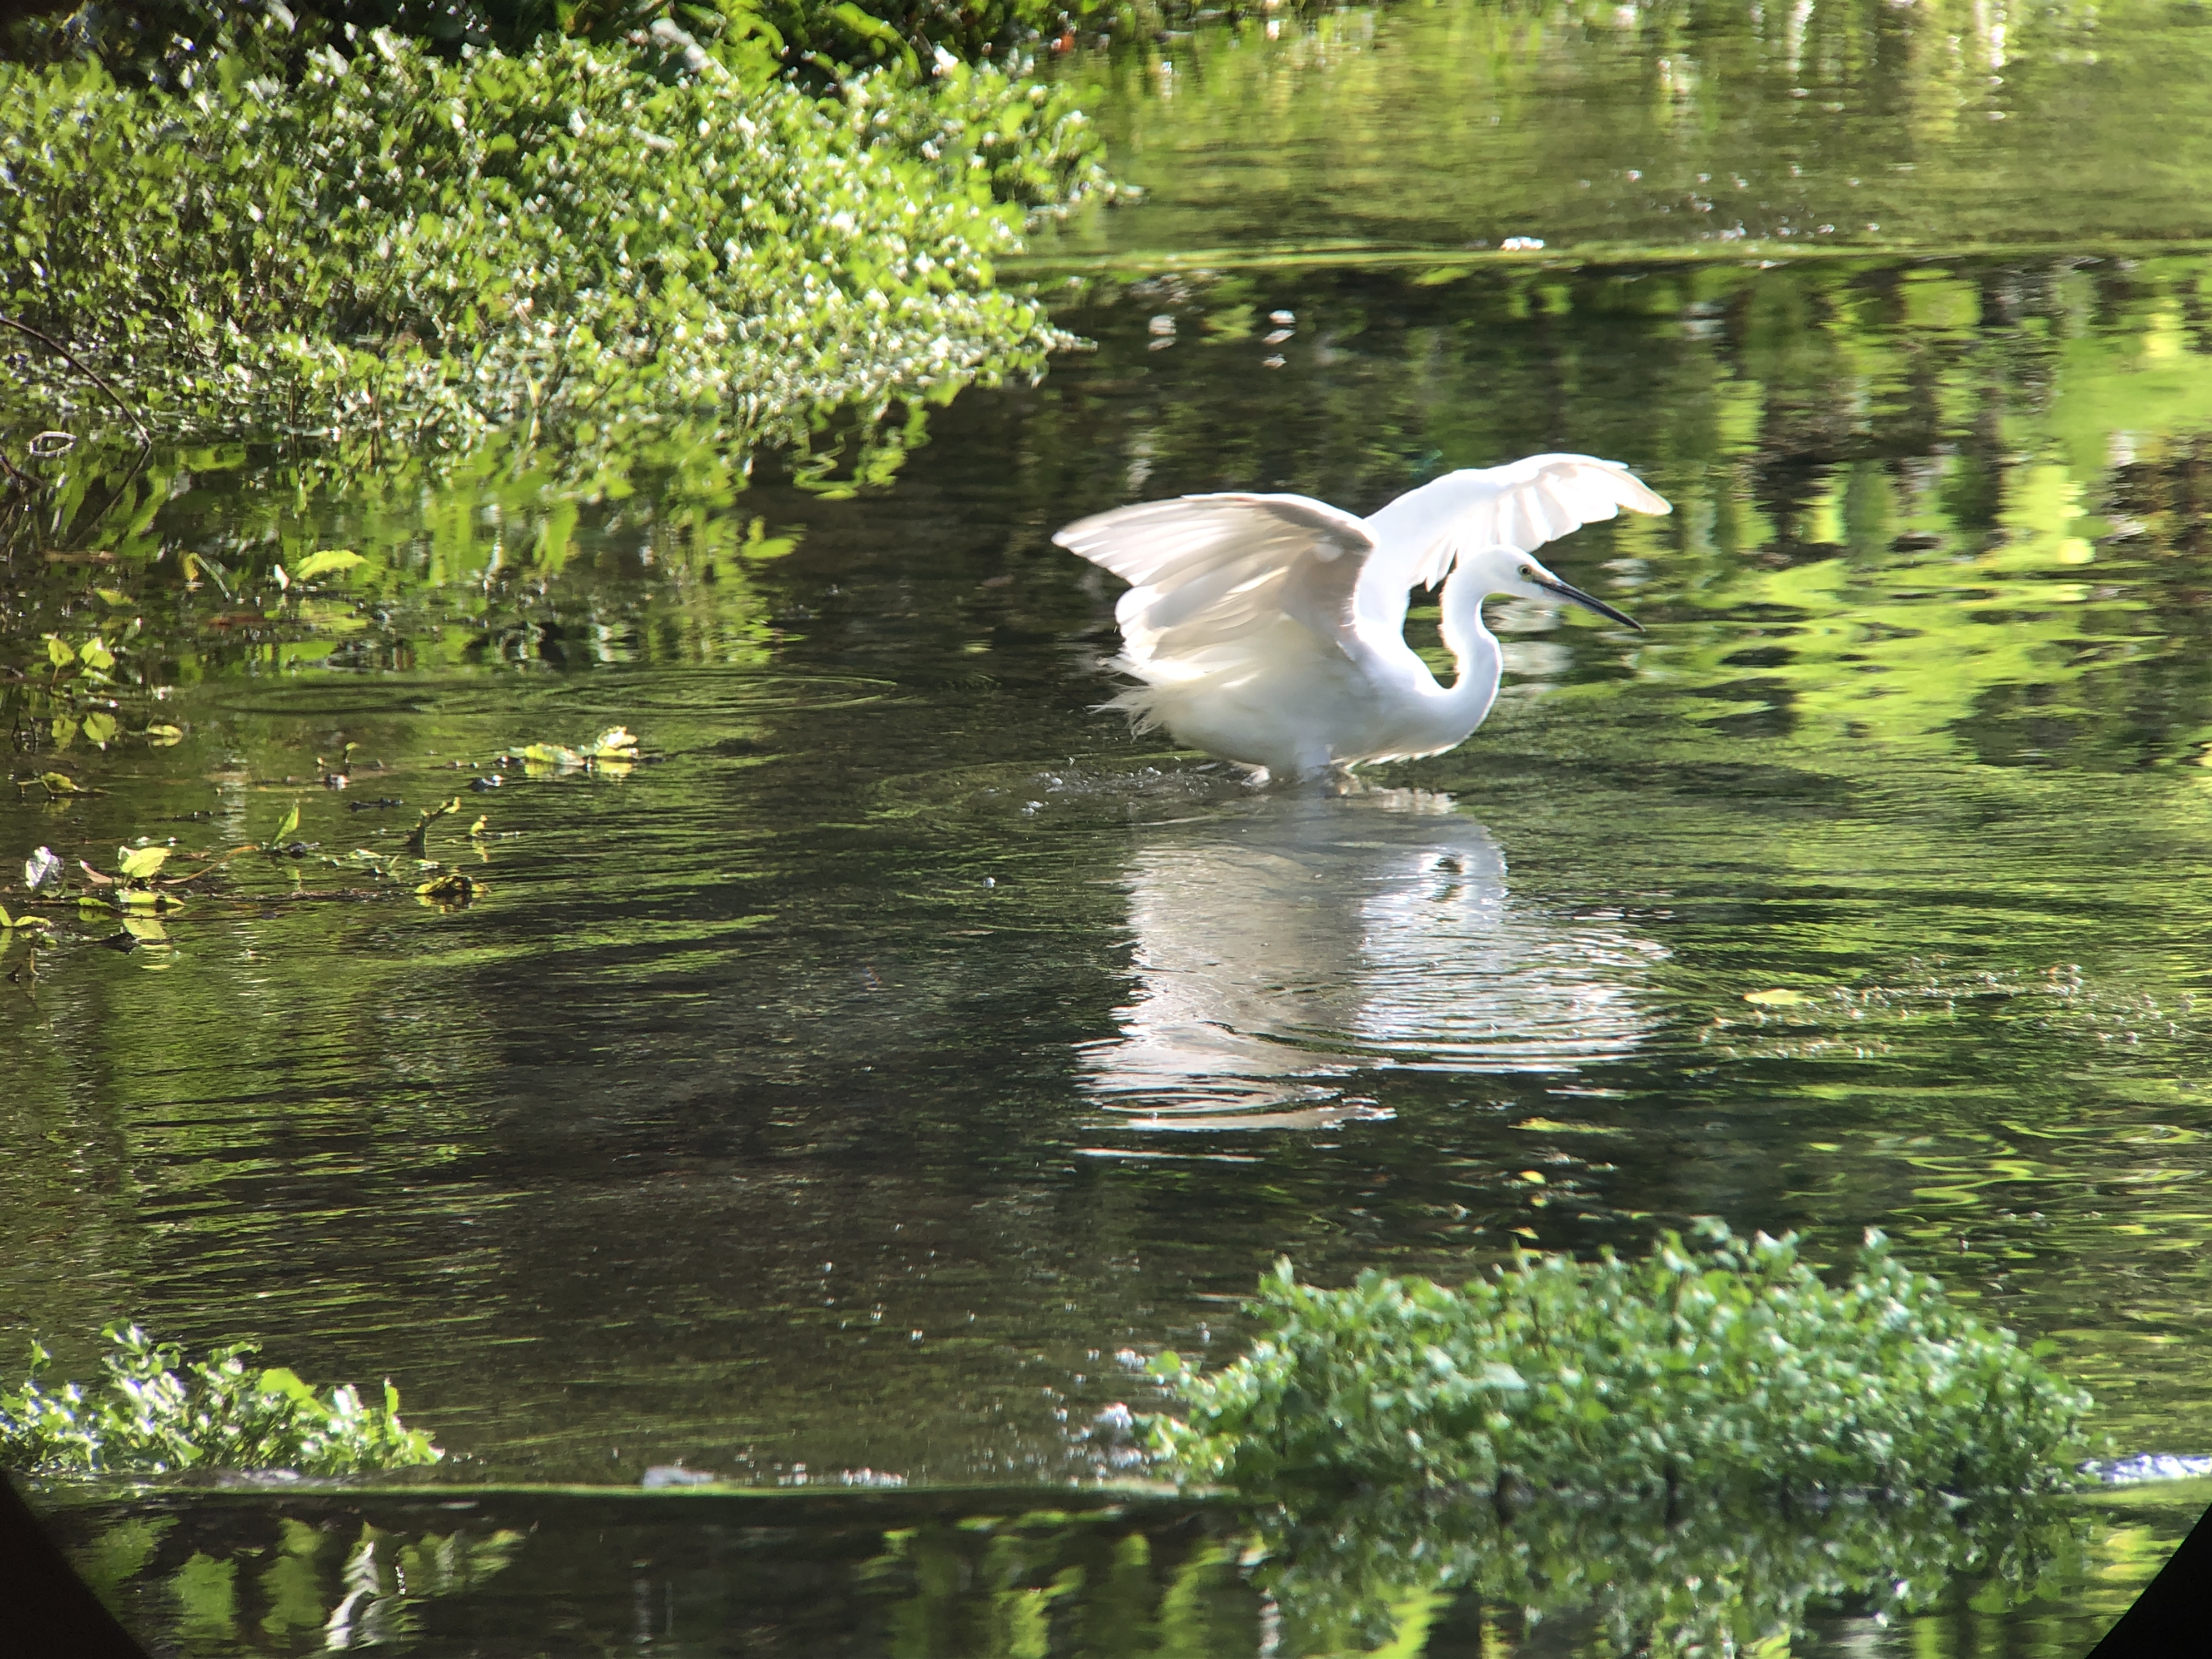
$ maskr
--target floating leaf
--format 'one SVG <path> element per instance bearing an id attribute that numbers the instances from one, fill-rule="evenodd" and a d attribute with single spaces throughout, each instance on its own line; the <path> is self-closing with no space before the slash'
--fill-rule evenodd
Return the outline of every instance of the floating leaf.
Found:
<path id="1" fill-rule="evenodd" d="M 35 892 L 51 883 L 58 883 L 64 868 L 63 861 L 50 847 L 40 846 L 25 860 L 24 875 L 26 891 Z"/>
<path id="2" fill-rule="evenodd" d="M 1764 1006 L 1795 1006 L 1808 1004 L 1812 1000 L 1803 993 L 1791 988 L 1779 988 L 1744 994 L 1744 1001 Z"/>
<path id="3" fill-rule="evenodd" d="M 586 753 L 595 758 L 635 758 L 639 746 L 638 740 L 625 726 L 618 726 L 603 730 L 593 740 Z"/>
<path id="4" fill-rule="evenodd" d="M 41 775 L 39 781 L 50 797 L 97 794 L 106 792 L 82 787 L 66 775 L 51 771 Z"/>
<path id="5" fill-rule="evenodd" d="M 441 908 L 454 908 L 465 907 L 472 902 L 478 890 L 476 884 L 465 874 L 453 871 L 417 885 L 416 891 L 418 896 Z"/>
<path id="6" fill-rule="evenodd" d="M 348 550 L 326 550 L 313 553 L 301 562 L 290 574 L 294 581 L 306 582 L 324 575 L 349 569 L 365 562 L 362 556 Z"/>
<path id="7" fill-rule="evenodd" d="M 138 879 L 150 878 L 159 872 L 169 856 L 172 849 L 167 847 L 149 847 L 137 849 L 118 848 L 119 872 L 125 878 Z"/>
<path id="8" fill-rule="evenodd" d="M 118 736 L 120 731 L 119 722 L 113 714 L 103 710 L 95 710 L 85 715 L 82 721 L 82 732 L 88 740 L 103 748 Z"/>
<path id="9" fill-rule="evenodd" d="M 1526 1131 L 1601 1136 L 1618 1136 L 1630 1133 L 1623 1127 L 1561 1121 L 1539 1116 L 1522 1120 L 1513 1125 L 1515 1128 Z"/>
<path id="10" fill-rule="evenodd" d="M 44 929 L 52 925 L 46 918 L 34 915 L 10 916 L 3 906 L 0 906 L 0 931 L 10 931 L 17 929 Z"/>
<path id="11" fill-rule="evenodd" d="M 166 945 L 169 942 L 164 924 L 157 918 L 150 916 L 128 915 L 124 920 L 124 927 L 131 937 L 143 945 Z"/>
<path id="12" fill-rule="evenodd" d="M 563 745 L 538 743 L 528 745 L 520 751 L 521 757 L 529 766 L 574 769 L 585 765 L 585 757 L 577 751 Z"/>
<path id="13" fill-rule="evenodd" d="M 149 743 L 156 746 L 171 746 L 181 741 L 184 732 L 179 726 L 167 724 L 156 724 L 148 727 L 143 734 Z"/>

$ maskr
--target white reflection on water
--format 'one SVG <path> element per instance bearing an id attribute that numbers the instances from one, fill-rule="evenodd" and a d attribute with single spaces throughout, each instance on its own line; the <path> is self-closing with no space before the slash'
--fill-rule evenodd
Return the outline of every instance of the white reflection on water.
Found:
<path id="1" fill-rule="evenodd" d="M 1316 1127 L 1380 1112 L 1372 1100 L 1344 1092 L 1350 1074 L 1387 1066 L 1468 1073 L 1560 1071 L 1630 1052 L 1650 1024 L 1637 991 L 1643 971 L 1666 952 L 1618 921 L 1578 920 L 1512 901 L 1502 851 L 1485 827 L 1440 794 L 1396 789 L 1339 798 L 1268 796 L 1249 812 L 1161 828 L 1135 850 L 1127 875 L 1137 989 L 1116 1016 L 1121 1035 L 1084 1048 L 1084 1089 L 1126 1127 L 1145 1128 Z"/>

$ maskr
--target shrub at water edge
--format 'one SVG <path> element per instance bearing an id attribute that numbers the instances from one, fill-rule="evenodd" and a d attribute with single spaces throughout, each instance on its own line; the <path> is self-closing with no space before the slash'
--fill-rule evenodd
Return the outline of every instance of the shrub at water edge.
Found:
<path id="1" fill-rule="evenodd" d="M 1246 1356 L 1206 1376 L 1168 1353 L 1153 1368 L 1181 1396 L 1188 1415 L 1152 1419 L 1152 1448 L 1177 1477 L 1261 1492 L 1297 1482 L 1337 1487 L 1388 1482 L 1508 1493 L 1523 1486 L 1623 1498 L 1680 1490 L 1778 1489 L 1786 1492 L 2035 1492 L 2069 1484 L 2090 1401 L 2038 1364 L 2040 1353 L 1954 1306 L 1937 1281 L 1893 1260 L 1883 1236 L 1870 1230 L 1850 1277 L 1832 1288 L 1798 1258 L 1795 1237 L 1741 1240 L 1709 1222 L 1693 1248 L 1670 1233 L 1642 1261 L 1525 1255 L 1459 1291 L 1370 1272 L 1341 1291 L 1303 1285 L 1283 1261 L 1249 1309 L 1262 1328 Z"/>
<path id="2" fill-rule="evenodd" d="M 289 31 L 241 14 L 228 35 L 200 49 L 170 91 L 117 81 L 98 61 L 0 65 L 0 305 L 66 346 L 71 357 L 11 337 L 12 403 L 81 434 L 118 417 L 88 367 L 123 389 L 161 434 L 355 439 L 392 450 L 466 447 L 501 428 L 593 448 L 688 424 L 732 450 L 800 436 L 830 408 L 947 395 L 966 383 L 1036 371 L 1060 337 L 1037 303 L 996 289 L 992 261 L 1018 248 L 1025 214 L 1058 210 L 1103 185 L 1095 139 L 1067 94 L 957 63 L 923 80 L 894 69 L 863 72 L 817 95 L 742 51 L 661 54 L 568 40 L 449 58 L 389 32 L 335 33 L 303 52 Z"/>
<path id="3" fill-rule="evenodd" d="M 335 1475 L 432 1463 L 443 1455 L 424 1431 L 407 1428 L 398 1417 L 398 1391 L 386 1382 L 380 1404 L 364 1401 L 349 1384 L 318 1392 L 287 1369 L 253 1367 L 252 1345 L 225 1346 L 188 1364 L 178 1346 L 152 1341 L 136 1326 L 116 1324 L 104 1331 L 111 1345 L 98 1382 L 44 1387 L 38 1378 L 51 1356 L 33 1342 L 30 1377 L 13 1390 L 0 1390 L 0 1467 L 30 1474 L 174 1474 L 190 1470 L 286 1469 L 305 1474 Z"/>

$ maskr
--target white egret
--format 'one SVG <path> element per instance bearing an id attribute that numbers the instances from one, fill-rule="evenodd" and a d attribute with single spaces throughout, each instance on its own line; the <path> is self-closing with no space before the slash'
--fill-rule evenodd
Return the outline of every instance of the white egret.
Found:
<path id="1" fill-rule="evenodd" d="M 1366 519 L 1296 494 L 1203 494 L 1122 507 L 1082 520 L 1060 531 L 1054 541 L 1133 583 L 1116 605 L 1124 647 L 1113 665 L 1143 681 L 1105 706 L 1127 710 L 1139 730 L 1164 726 L 1180 742 L 1251 769 L 1259 781 L 1440 753 L 1461 744 L 1488 715 L 1499 684 L 1501 653 L 1480 612 L 1491 594 L 1563 599 L 1634 629 L 1640 626 L 1618 610 L 1559 580 L 1534 557 L 1534 550 L 1586 524 L 1613 518 L 1620 508 L 1666 514 L 1670 505 L 1619 464 L 1575 454 L 1540 454 L 1497 468 L 1459 470 L 1403 495 Z M 1402 636 L 1411 588 L 1443 583 L 1440 635 L 1458 665 L 1454 684 L 1441 685 Z"/>

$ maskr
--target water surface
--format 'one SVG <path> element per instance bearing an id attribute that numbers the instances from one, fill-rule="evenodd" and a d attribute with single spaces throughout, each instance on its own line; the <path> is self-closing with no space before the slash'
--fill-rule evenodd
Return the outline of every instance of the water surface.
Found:
<path id="1" fill-rule="evenodd" d="M 265 839 L 295 804 L 302 857 L 251 860 L 129 951 L 89 920 L 0 990 L 0 1324 L 82 1364 L 118 1315 L 195 1344 L 245 1335 L 307 1376 L 397 1379 L 460 1481 L 623 1483 L 677 1462 L 757 1486 L 1066 1485 L 1103 1467 L 1083 1427 L 1110 1402 L 1153 1403 L 1134 1366 L 1158 1349 L 1232 1354 L 1241 1295 L 1279 1255 L 1330 1283 L 1370 1265 L 1461 1276 L 1519 1246 L 1634 1249 L 1694 1216 L 1808 1234 L 1828 1260 L 1877 1225 L 1985 1314 L 2057 1347 L 2123 1450 L 2209 1448 L 2204 867 L 2212 851 L 2203 479 L 2212 384 L 2205 261 L 2064 248 L 2002 254 L 1395 266 L 1382 259 L 1082 277 L 1062 321 L 1097 343 L 1036 386 L 970 394 L 909 427 L 899 469 L 833 447 L 735 493 L 726 474 L 567 501 L 503 465 L 329 480 L 249 447 L 72 461 L 83 502 L 13 555 L 15 773 L 60 770 L 102 794 L 0 801 L 0 850 L 47 845 L 104 868 L 141 835 L 202 848 Z M 1618 457 L 1674 501 L 1672 518 L 1595 527 L 1553 550 L 1554 568 L 1643 621 L 1641 635 L 1521 603 L 1493 605 L 1509 679 L 1492 721 L 1455 754 L 1379 770 L 1359 797 L 1262 793 L 1103 714 L 1115 583 L 1049 546 L 1057 525 L 1127 499 L 1224 487 L 1303 490 L 1362 511 L 1443 470 L 1549 448 Z M 192 1561 L 302 1559 L 301 1583 L 333 1586 L 360 1524 L 412 1538 L 434 1516 L 321 1516 L 312 1548 L 266 1508 L 236 1537 L 189 1515 L 135 1566 L 153 1628 Z M 1385 189 L 1310 190 L 1310 223 L 1252 184 L 1249 221 L 1206 210 L 1217 240 L 1419 241 Z M 2107 1621 L 2194 1514 L 2180 1499 L 2132 1516 L 2097 1510 L 2066 1594 Z M 89 706 L 50 691 L 42 634 L 117 642 L 122 726 L 173 724 L 178 742 L 93 741 Z M 1885 1651 L 1962 1637 L 2006 1599 L 1967 1585 L 1916 1635 L 1842 1607 L 1820 1640 Z M 418 903 L 393 858 L 420 809 L 459 795 L 428 848 L 484 884 L 465 909 Z M 1121 1520 L 1004 1581 L 1092 1596 L 1150 1522 Z M 501 769 L 500 753 L 625 723 L 645 747 L 634 769 Z M 1443 71 L 1443 46 L 1295 73 L 1316 97 L 1413 108 L 1357 75 Z M 1328 24 L 1381 40 L 1537 27 L 1523 15 L 1442 8 Z M 313 1646 L 325 1624 L 277 1620 L 246 1593 L 194 1650 Z M 1151 1608 L 1216 1522 L 1191 1510 L 1146 1546 Z M 1162 193 L 1115 246 L 1194 246 L 1196 195 Z M 330 546 L 366 556 L 342 589 L 280 593 L 270 566 Z M 1133 155 L 1212 141 L 1181 79 Z M 2079 1652 L 2094 1629 L 2007 1614 L 2021 1651 Z M 1263 1609 L 1229 1572 L 1217 1647 L 1249 1649 Z M 1577 202 L 1541 157 L 1504 168 L 1565 225 Z M 649 1634 L 606 1590 L 579 1619 L 614 1646 Z M 1814 113 L 1764 100 L 1733 143 Z M 1598 73 L 1544 46 L 1513 72 Z M 906 1523 L 862 1516 L 860 1562 Z M 1355 142 L 1324 108 L 1315 143 Z M 2195 21 L 2158 35 L 2185 62 Z"/>

